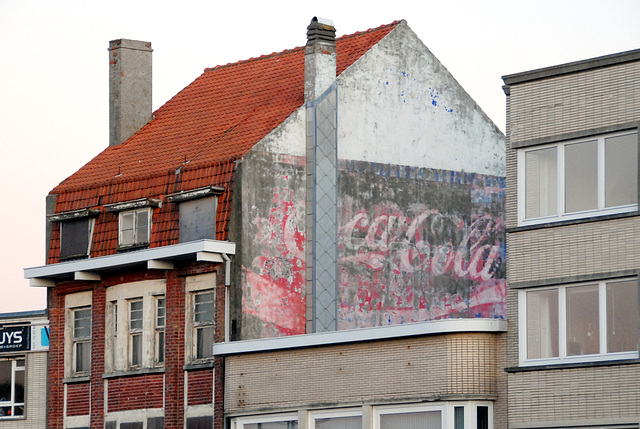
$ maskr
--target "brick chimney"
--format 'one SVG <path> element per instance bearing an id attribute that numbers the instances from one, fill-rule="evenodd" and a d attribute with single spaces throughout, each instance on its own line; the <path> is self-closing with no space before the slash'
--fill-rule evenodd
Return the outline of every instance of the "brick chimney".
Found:
<path id="1" fill-rule="evenodd" d="M 338 171 L 337 148 L 337 98 L 335 29 L 331 21 L 320 19 L 314 17 L 307 29 L 307 43 L 305 53 L 306 154 L 306 238 L 305 249 L 306 255 L 307 333 L 316 332 L 329 332 L 337 330 L 337 288 L 338 278 L 337 261 L 338 253 L 337 230 L 337 189 Z"/>
<path id="2" fill-rule="evenodd" d="M 121 144 L 142 128 L 147 123 L 152 119 L 152 54 L 151 43 L 147 42 L 124 39 L 118 39 L 109 42 L 109 146 L 116 146 Z"/>
<path id="3" fill-rule="evenodd" d="M 307 28 L 307 42 L 305 52 L 305 102 L 309 102 L 314 100 L 324 92 L 336 80 L 336 49 L 335 38 L 336 30 L 331 20 L 314 17 Z"/>

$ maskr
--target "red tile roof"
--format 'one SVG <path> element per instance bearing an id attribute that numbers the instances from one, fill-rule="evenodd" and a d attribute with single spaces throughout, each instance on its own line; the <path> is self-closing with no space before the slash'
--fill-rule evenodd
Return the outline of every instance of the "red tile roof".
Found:
<path id="1" fill-rule="evenodd" d="M 156 111 L 152 120 L 127 141 L 118 146 L 109 147 L 50 192 L 59 195 L 55 209 L 56 213 L 87 208 L 101 208 L 105 204 L 134 200 L 140 198 L 160 198 L 175 192 L 211 185 L 224 187 L 225 191 L 220 198 L 217 216 L 216 239 L 226 240 L 230 213 L 231 193 L 236 161 L 245 155 L 259 141 L 303 104 L 304 90 L 304 46 L 206 70 L 199 77 Z M 336 42 L 338 75 L 342 72 L 398 25 L 398 20 L 388 25 L 338 38 Z M 151 247 L 178 243 L 177 209 L 175 204 L 164 204 L 162 208 L 154 211 Z M 117 245 L 117 216 L 103 211 L 95 226 L 91 257 L 115 254 Z M 54 227 L 48 264 L 57 262 L 59 250 L 59 230 Z"/>

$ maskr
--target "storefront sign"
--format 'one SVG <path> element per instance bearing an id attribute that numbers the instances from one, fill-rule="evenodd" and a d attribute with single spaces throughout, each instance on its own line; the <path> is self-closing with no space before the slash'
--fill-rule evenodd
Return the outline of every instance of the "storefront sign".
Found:
<path id="1" fill-rule="evenodd" d="M 0 352 L 19 351 L 26 351 L 30 349 L 30 326 L 0 326 Z"/>

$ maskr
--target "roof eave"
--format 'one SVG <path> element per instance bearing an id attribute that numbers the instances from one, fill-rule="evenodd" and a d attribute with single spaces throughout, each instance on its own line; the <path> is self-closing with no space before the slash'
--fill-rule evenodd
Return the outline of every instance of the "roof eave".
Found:
<path id="1" fill-rule="evenodd" d="M 70 280 L 78 280 L 99 281 L 100 273 L 138 266 L 148 269 L 172 269 L 172 261 L 186 259 L 218 263 L 224 261 L 223 255 L 234 255 L 236 246 L 234 242 L 204 239 L 196 241 L 140 250 L 94 258 L 71 261 L 24 269 L 24 277 L 29 279 L 32 286 L 54 287 L 57 281 Z"/>

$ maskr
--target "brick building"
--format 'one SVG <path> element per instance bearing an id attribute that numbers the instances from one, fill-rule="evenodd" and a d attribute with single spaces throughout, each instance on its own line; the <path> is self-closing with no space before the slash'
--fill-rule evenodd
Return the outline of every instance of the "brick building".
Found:
<path id="1" fill-rule="evenodd" d="M 510 321 L 507 350 L 509 428 L 574 428 L 583 427 L 614 428 L 637 428 L 640 420 L 638 345 L 638 240 L 633 232 L 638 226 L 638 121 L 640 117 L 640 50 L 636 50 L 502 77 L 507 97 L 507 180 L 508 312 Z"/>
<path id="2" fill-rule="evenodd" d="M 49 428 L 151 428 L 356 427 L 396 427 L 428 420 L 430 428 L 501 428 L 506 420 L 505 376 L 502 372 L 506 325 L 506 285 L 504 213 L 504 136 L 403 21 L 337 38 L 331 22 L 313 18 L 308 28 L 306 46 L 209 69 L 152 115 L 150 109 L 151 44 L 126 39 L 110 42 L 110 146 L 54 189 L 48 195 L 47 265 L 25 270 L 33 285 L 47 286 L 51 329 L 49 392 Z"/>
<path id="3" fill-rule="evenodd" d="M 43 310 L 0 314 L 0 428 L 35 429 L 45 428 L 47 423 L 47 355 L 49 339 L 47 313 Z"/>

